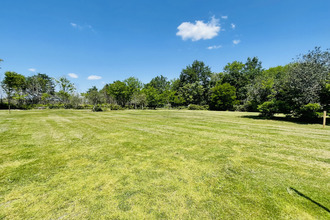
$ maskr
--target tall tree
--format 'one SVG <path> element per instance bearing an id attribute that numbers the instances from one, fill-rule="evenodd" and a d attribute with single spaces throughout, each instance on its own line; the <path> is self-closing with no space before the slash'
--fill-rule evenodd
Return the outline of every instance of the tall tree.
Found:
<path id="1" fill-rule="evenodd" d="M 66 103 L 66 105 L 69 101 L 70 95 L 75 91 L 75 87 L 73 83 L 72 83 L 65 77 L 60 77 L 60 78 L 56 80 L 56 82 L 60 89 L 59 90 L 58 95 L 62 102 Z"/>
<path id="2" fill-rule="evenodd" d="M 145 93 L 140 91 L 141 92 L 136 92 L 132 95 L 131 102 L 134 105 L 135 109 L 140 105 L 143 110 L 143 108 L 146 104 L 147 102 L 146 95 Z"/>
<path id="3" fill-rule="evenodd" d="M 16 93 L 20 93 L 25 87 L 26 80 L 24 76 L 15 72 L 13 72 L 7 71 L 9 72 L 5 72 L 5 77 L 1 83 L 3 89 L 7 95 L 8 105 L 8 109 L 10 113 L 11 98 L 12 99 L 14 94 Z"/>
<path id="4" fill-rule="evenodd" d="M 170 88 L 170 83 L 167 79 L 167 78 L 161 75 L 159 76 L 157 76 L 150 81 L 147 85 L 147 86 L 151 86 L 155 88 L 160 94 L 164 92 Z"/>
<path id="5" fill-rule="evenodd" d="M 243 69 L 243 73 L 249 81 L 249 83 L 252 83 L 255 78 L 261 75 L 263 71 L 262 66 L 262 64 L 257 57 L 253 57 L 253 58 L 248 57 L 244 67 Z"/>
<path id="6" fill-rule="evenodd" d="M 228 83 L 220 84 L 219 82 L 216 86 L 211 89 L 210 109 L 215 110 L 232 110 L 234 105 L 237 104 L 236 95 L 236 90 L 234 86 L 232 86 Z"/>
<path id="7" fill-rule="evenodd" d="M 197 82 L 193 83 L 188 83 L 179 88 L 179 93 L 178 91 L 179 96 L 183 98 L 185 100 L 185 104 L 187 105 L 192 104 L 198 104 L 196 105 L 206 104 L 205 100 L 203 99 L 203 95 L 205 91 L 202 85 L 201 85 Z"/>
<path id="8" fill-rule="evenodd" d="M 30 77 L 27 77 L 27 92 L 29 97 L 32 101 L 32 103 L 38 103 L 41 101 L 42 97 L 46 97 L 51 98 L 49 97 L 55 94 L 55 84 L 53 79 L 47 75 L 39 73 Z"/>
<path id="9" fill-rule="evenodd" d="M 279 81 L 282 81 L 287 74 L 288 66 L 276 66 L 278 67 L 273 67 L 263 71 L 259 74 L 253 79 L 253 83 L 250 83 L 247 87 L 247 101 L 245 104 L 245 110 L 250 111 L 257 111 L 259 105 L 267 101 L 271 101 L 276 96 L 277 92 L 276 88 L 280 85 Z"/>
<path id="10" fill-rule="evenodd" d="M 109 88 L 110 84 L 107 84 L 101 89 L 100 94 L 101 92 L 104 98 L 105 103 L 106 103 L 110 104 L 114 102 L 114 99 L 109 92 Z"/>
<path id="11" fill-rule="evenodd" d="M 111 84 L 108 87 L 108 94 L 114 97 L 117 103 L 123 107 L 125 107 L 126 104 L 129 100 L 130 96 L 130 92 L 128 86 L 123 82 L 118 80 L 116 81 L 115 81 Z"/>
<path id="12" fill-rule="evenodd" d="M 244 69 L 245 65 L 241 62 L 237 61 L 233 61 L 235 62 L 229 63 L 224 67 L 224 77 L 222 81 L 224 83 L 228 83 L 236 88 L 237 96 L 238 100 L 242 100 L 245 98 L 246 90 L 243 88 L 248 84 L 248 80 L 245 74 L 244 73 Z"/>
<path id="13" fill-rule="evenodd" d="M 147 86 L 149 87 L 146 87 L 142 90 L 145 95 L 146 95 L 146 99 L 148 107 L 151 108 L 156 109 L 156 108 L 159 104 L 160 98 L 159 94 L 155 88 L 151 86 Z"/>
<path id="14" fill-rule="evenodd" d="M 192 100 L 185 100 L 187 105 L 188 104 L 205 104 L 208 102 L 210 87 L 210 81 L 212 73 L 209 67 L 204 64 L 204 62 L 195 60 L 192 65 L 187 66 L 185 69 L 183 69 L 180 75 L 180 87 L 183 88 L 184 86 L 188 87 L 198 87 L 197 84 L 201 86 L 203 89 L 201 96 L 202 97 L 198 97 L 193 94 L 186 94 L 187 97 L 194 97 L 194 99 Z M 187 84 L 190 84 L 190 86 L 187 86 Z M 189 92 L 189 90 L 186 91 Z"/>
<path id="15" fill-rule="evenodd" d="M 231 63 L 228 63 L 224 68 L 224 72 L 225 74 L 223 79 L 223 83 L 228 83 L 236 88 L 238 101 L 239 99 L 241 103 L 242 105 L 246 100 L 248 91 L 248 87 L 249 85 L 254 83 L 255 78 L 256 78 L 261 75 L 263 70 L 262 67 L 261 63 L 257 57 L 253 57 L 253 58 L 248 57 L 246 63 L 244 64 L 241 62 L 235 61 Z"/>
<path id="16" fill-rule="evenodd" d="M 170 83 L 167 79 L 167 78 L 161 75 L 153 78 L 149 83 L 145 85 L 145 88 L 147 88 L 151 87 L 155 88 L 158 94 L 158 102 L 157 106 L 164 106 L 165 104 L 169 104 L 170 96 Z"/>
<path id="17" fill-rule="evenodd" d="M 101 95 L 97 88 L 94 85 L 92 88 L 88 89 L 87 93 L 86 91 L 86 96 L 88 100 L 93 106 L 93 111 L 95 111 L 95 109 L 96 105 L 100 103 L 101 101 Z"/>
<path id="18" fill-rule="evenodd" d="M 326 88 L 327 80 L 330 80 L 330 54 L 329 50 L 321 51 L 320 47 L 317 47 L 313 50 L 304 55 L 300 55 L 290 67 L 288 71 L 288 78 L 286 82 L 287 93 L 286 95 L 290 98 L 292 109 L 295 112 L 300 108 L 310 103 L 321 103 L 321 94 L 324 88 Z"/>
<path id="19" fill-rule="evenodd" d="M 1 87 L 0 89 L 0 102 L 2 105 L 3 101 L 2 92 L 3 92 Z M 2 58 L 1 60 L 0 58 L 0 63 L 3 62 Z M 1 70 L 1 65 L 0 68 Z M 1 77 L 0 79 L 1 81 Z"/>
<path id="20" fill-rule="evenodd" d="M 125 85 L 126 83 L 127 89 L 127 98 L 129 102 L 130 102 L 134 93 L 139 93 L 143 86 L 143 84 L 142 82 L 137 79 L 139 78 L 134 77 L 130 77 L 124 80 Z"/>

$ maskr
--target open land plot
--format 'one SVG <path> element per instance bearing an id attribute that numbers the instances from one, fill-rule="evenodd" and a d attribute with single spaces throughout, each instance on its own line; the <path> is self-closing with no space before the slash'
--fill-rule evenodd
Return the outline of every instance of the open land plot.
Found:
<path id="1" fill-rule="evenodd" d="M 314 124 L 300 124 L 289 122 L 269 120 L 258 120 L 245 116 L 257 115 L 252 113 L 171 110 L 140 111 L 128 110 L 93 113 L 88 111 L 68 110 L 25 111 L 0 112 L 0 219 L 82 219 L 86 218 L 101 219 L 249 219 L 330 219 L 330 129 Z"/>

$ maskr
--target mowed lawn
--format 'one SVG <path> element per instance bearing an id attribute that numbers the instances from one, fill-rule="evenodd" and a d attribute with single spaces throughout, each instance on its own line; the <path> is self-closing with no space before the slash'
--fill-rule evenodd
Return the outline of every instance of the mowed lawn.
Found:
<path id="1" fill-rule="evenodd" d="M 32 110 L 30 111 L 13 111 L 11 115 L 6 111 L 0 111 L 0 219 L 175 219 L 330 219 L 330 171 L 330 127 L 323 129 L 321 124 L 302 124 L 272 120 L 264 120 L 247 117 L 258 115 L 253 113 L 170 110 L 138 111 L 132 110 L 101 112 L 95 113 L 83 110 Z"/>

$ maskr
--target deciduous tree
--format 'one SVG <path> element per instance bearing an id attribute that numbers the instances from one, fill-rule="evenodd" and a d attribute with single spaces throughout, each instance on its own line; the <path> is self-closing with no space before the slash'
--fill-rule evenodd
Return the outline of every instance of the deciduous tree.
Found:
<path id="1" fill-rule="evenodd" d="M 13 72 L 7 71 L 9 72 L 5 72 L 5 77 L 1 83 L 2 87 L 5 92 L 7 96 L 8 104 L 8 109 L 10 113 L 10 108 L 11 100 L 16 92 L 17 94 L 21 93 L 24 90 L 25 86 L 26 80 L 24 76 L 15 72 Z"/>
<path id="2" fill-rule="evenodd" d="M 220 84 L 219 82 L 215 87 L 211 89 L 210 109 L 215 110 L 232 110 L 234 105 L 237 104 L 236 95 L 236 89 L 228 83 Z"/>

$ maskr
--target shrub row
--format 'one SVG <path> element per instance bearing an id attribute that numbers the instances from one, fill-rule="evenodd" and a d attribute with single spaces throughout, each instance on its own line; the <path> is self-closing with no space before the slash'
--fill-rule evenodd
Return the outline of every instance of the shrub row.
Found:
<path id="1" fill-rule="evenodd" d="M 207 105 L 201 105 L 192 104 L 188 105 L 188 110 L 208 110 L 209 108 L 209 106 Z"/>

